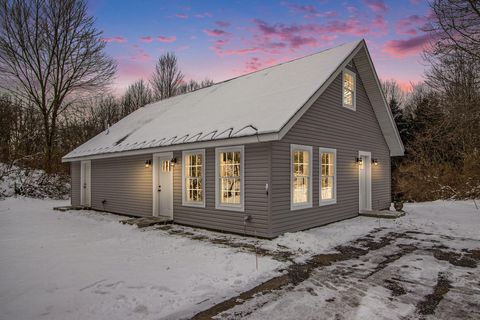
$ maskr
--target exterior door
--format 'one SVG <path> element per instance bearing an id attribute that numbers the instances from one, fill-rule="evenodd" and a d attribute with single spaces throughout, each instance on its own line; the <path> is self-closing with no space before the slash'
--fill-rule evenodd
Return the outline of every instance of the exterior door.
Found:
<path id="1" fill-rule="evenodd" d="M 361 160 L 359 164 L 359 212 L 370 211 L 372 210 L 371 203 L 371 153 L 367 152 L 359 151 L 359 157 Z"/>
<path id="2" fill-rule="evenodd" d="M 157 195 L 158 216 L 164 216 L 168 217 L 173 218 L 173 165 L 170 160 L 173 158 L 169 155 L 165 156 L 159 156 L 157 160 L 157 185 L 156 189 Z"/>
<path id="3" fill-rule="evenodd" d="M 82 161 L 81 164 L 81 177 L 80 181 L 81 185 L 80 187 L 81 193 L 81 204 L 82 206 L 91 207 L 91 162 L 89 161 Z"/>

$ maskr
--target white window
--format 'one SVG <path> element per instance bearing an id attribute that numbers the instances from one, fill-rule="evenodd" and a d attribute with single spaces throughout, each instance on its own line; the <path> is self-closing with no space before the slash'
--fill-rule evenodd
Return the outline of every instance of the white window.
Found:
<path id="1" fill-rule="evenodd" d="M 291 145 L 291 210 L 307 208 L 312 207 L 312 146 Z"/>
<path id="2" fill-rule="evenodd" d="M 182 205 L 187 206 L 194 206 L 205 207 L 205 150 L 200 150 L 184 151 L 182 154 L 183 163 L 182 170 Z"/>
<path id="3" fill-rule="evenodd" d="M 343 106 L 350 109 L 355 110 L 356 110 L 356 77 L 355 73 L 347 69 L 343 69 Z"/>
<path id="4" fill-rule="evenodd" d="M 334 204 L 336 203 L 336 149 L 321 148 L 319 149 L 320 165 L 320 196 L 319 205 L 323 205 Z"/>
<path id="5" fill-rule="evenodd" d="M 235 146 L 237 147 L 216 148 L 216 208 L 237 211 L 244 211 L 244 146 Z"/>

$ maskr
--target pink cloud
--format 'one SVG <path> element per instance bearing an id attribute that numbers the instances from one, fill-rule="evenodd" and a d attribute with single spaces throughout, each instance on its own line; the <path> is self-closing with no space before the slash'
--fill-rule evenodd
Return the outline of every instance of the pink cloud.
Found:
<path id="1" fill-rule="evenodd" d="M 187 19 L 188 17 L 188 15 L 183 13 L 177 13 L 175 16 L 178 18 L 183 19 Z"/>
<path id="2" fill-rule="evenodd" d="M 219 29 L 204 29 L 203 31 L 208 35 L 213 37 L 217 37 L 229 35 L 229 33 L 223 30 Z"/>
<path id="3" fill-rule="evenodd" d="M 222 28 L 226 28 L 230 27 L 231 23 L 230 25 L 230 22 L 224 21 L 216 21 L 215 24 L 220 27 Z"/>
<path id="4" fill-rule="evenodd" d="M 423 34 L 423 35 L 412 37 L 408 39 L 402 40 L 391 40 L 385 43 L 382 50 L 392 56 L 397 58 L 401 58 L 410 55 L 414 55 L 419 53 L 430 43 L 428 42 L 432 40 L 432 36 L 429 34 Z"/>
<path id="5" fill-rule="evenodd" d="M 102 37 L 102 41 L 109 43 L 126 43 L 127 41 L 127 39 L 123 37 L 119 36 L 115 36 L 117 37 L 103 38 Z"/>
<path id="6" fill-rule="evenodd" d="M 140 36 L 140 41 L 147 43 L 151 43 L 153 40 L 154 39 L 150 36 L 142 36 L 141 38 Z"/>
<path id="7" fill-rule="evenodd" d="M 172 37 L 164 36 L 158 36 L 157 39 L 158 41 L 168 43 L 175 42 L 176 40 L 176 36 L 170 36 Z"/>
<path id="8" fill-rule="evenodd" d="M 396 33 L 398 34 L 409 35 L 417 35 L 419 28 L 423 27 L 426 23 L 427 23 L 428 19 L 427 17 L 415 15 L 412 15 L 398 21 L 396 27 Z"/>
<path id="9" fill-rule="evenodd" d="M 299 12 L 307 13 L 311 14 L 315 14 L 317 13 L 317 9 L 312 5 L 305 5 L 291 4 L 287 4 L 288 7 L 294 11 Z"/>
<path id="10" fill-rule="evenodd" d="M 388 33 L 388 24 L 384 18 L 383 16 L 379 15 L 372 21 L 372 26 L 375 31 L 376 29 L 376 33 L 380 34 L 384 34 L 383 35 Z"/>
<path id="11" fill-rule="evenodd" d="M 146 52 L 142 49 L 137 46 L 137 51 L 131 58 L 132 61 L 143 62 L 149 61 L 152 59 L 151 55 Z"/>
<path id="12" fill-rule="evenodd" d="M 415 5 L 416 5 L 422 2 L 424 0 L 410 0 L 411 3 Z"/>
<path id="13" fill-rule="evenodd" d="M 365 4 L 373 11 L 379 13 L 385 13 L 388 9 L 388 7 L 383 0 L 364 0 Z"/>

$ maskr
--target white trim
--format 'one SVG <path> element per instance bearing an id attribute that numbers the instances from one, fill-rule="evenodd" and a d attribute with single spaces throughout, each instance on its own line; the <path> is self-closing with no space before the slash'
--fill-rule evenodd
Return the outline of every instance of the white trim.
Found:
<path id="1" fill-rule="evenodd" d="M 290 209 L 291 211 L 309 208 L 313 208 L 312 193 L 312 189 L 313 183 L 312 185 L 313 175 L 313 150 L 312 146 L 300 145 L 295 144 L 291 144 L 290 147 Z M 309 152 L 310 157 L 309 158 L 310 163 L 309 164 L 309 183 L 308 202 L 300 204 L 294 204 L 293 200 L 294 188 L 293 186 L 294 182 L 294 168 L 293 155 L 294 151 L 305 151 Z"/>
<path id="2" fill-rule="evenodd" d="M 368 160 L 365 162 L 366 170 L 369 173 L 366 176 L 368 189 L 364 191 L 367 192 L 367 202 L 365 210 L 362 210 L 360 207 L 361 186 L 360 173 L 360 167 L 358 170 L 359 192 L 359 212 L 370 211 L 372 210 L 372 180 L 371 161 L 372 157 L 371 156 L 371 152 L 363 151 L 359 151 L 358 153 L 358 157 L 362 157 L 363 156 L 368 157 Z"/>
<path id="3" fill-rule="evenodd" d="M 344 68 L 342 72 L 342 106 L 350 110 L 356 111 L 356 94 L 357 88 L 356 84 L 357 82 L 356 77 L 356 73 L 351 70 Z M 353 105 L 351 106 L 345 104 L 344 95 L 345 74 L 351 75 L 353 78 Z"/>
<path id="4" fill-rule="evenodd" d="M 212 140 L 187 143 L 150 148 L 133 150 L 110 152 L 99 154 L 80 156 L 76 157 L 74 156 L 66 158 L 62 157 L 62 162 L 73 162 L 83 160 L 99 159 L 121 157 L 135 155 L 150 155 L 153 153 L 177 151 L 206 148 L 241 145 L 263 142 L 274 141 L 280 140 L 279 133 L 266 132 L 262 134 L 224 139 Z"/>
<path id="5" fill-rule="evenodd" d="M 91 207 L 91 161 L 89 160 L 84 160 L 86 161 L 81 161 L 80 166 L 80 203 L 82 206 Z M 87 181 L 85 181 L 85 177 L 84 166 L 86 164 L 88 164 L 89 169 L 88 170 L 88 176 L 89 174 Z M 83 186 L 88 183 L 88 201 L 85 201 L 85 191 Z"/>
<path id="6" fill-rule="evenodd" d="M 173 152 L 166 152 L 162 153 L 156 153 L 152 155 L 152 197 L 153 201 L 152 216 L 159 216 L 158 208 L 159 200 L 158 198 L 159 196 L 157 189 L 159 181 L 158 180 L 158 171 L 160 168 L 159 157 L 168 157 L 173 158 Z M 174 168 L 171 172 L 172 183 L 171 188 L 172 188 L 171 193 L 171 200 L 172 216 L 173 214 L 173 174 Z"/>
<path id="7" fill-rule="evenodd" d="M 244 151 L 244 147 L 242 144 L 241 146 L 219 147 L 215 149 L 215 202 L 215 209 L 224 210 L 244 212 L 244 208 L 245 190 L 244 186 L 245 184 L 244 174 L 245 170 L 244 162 L 245 155 Z M 240 205 L 226 204 L 222 204 L 220 203 L 219 168 L 219 154 L 222 152 L 228 152 L 231 151 L 240 151 L 240 177 L 241 181 L 240 198 Z"/>
<path id="8" fill-rule="evenodd" d="M 332 148 L 326 148 L 320 147 L 319 150 L 319 206 L 323 206 L 327 205 L 336 204 L 337 202 L 337 150 Z M 333 199 L 322 200 L 322 154 L 324 153 L 333 153 L 334 155 L 334 168 L 333 195 Z"/>
<path id="9" fill-rule="evenodd" d="M 281 128 L 279 132 L 279 136 L 278 140 L 281 140 L 310 107 L 314 104 L 321 95 L 330 85 L 342 71 L 345 67 L 353 58 L 360 50 L 361 48 L 366 47 L 364 40 L 361 40 L 356 47 L 347 57 L 343 62 L 330 76 L 320 87 L 304 104 L 295 114 L 295 115 L 288 120 Z"/>
<path id="10" fill-rule="evenodd" d="M 205 154 L 205 149 L 198 149 L 194 150 L 182 151 L 182 159 L 181 163 L 182 167 L 182 206 L 195 207 L 201 207 L 205 208 L 206 204 L 205 179 L 206 179 L 205 174 L 206 161 Z M 194 154 L 202 154 L 202 170 L 201 174 L 202 182 L 202 202 L 195 202 L 187 201 L 185 197 L 185 165 L 186 161 L 185 160 L 186 156 Z"/>

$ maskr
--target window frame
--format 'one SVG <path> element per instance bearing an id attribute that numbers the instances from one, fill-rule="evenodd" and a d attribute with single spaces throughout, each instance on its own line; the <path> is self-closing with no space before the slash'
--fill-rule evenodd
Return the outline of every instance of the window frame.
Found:
<path id="1" fill-rule="evenodd" d="M 344 68 L 342 74 L 342 89 L 341 93 L 342 95 L 342 106 L 350 110 L 356 111 L 356 93 L 357 89 L 356 82 L 357 84 L 356 77 L 356 73 L 353 71 L 346 68 Z M 345 74 L 350 74 L 353 78 L 353 105 L 351 106 L 347 104 L 345 104 L 345 97 L 344 93 L 345 87 Z"/>
<path id="2" fill-rule="evenodd" d="M 244 162 L 245 154 L 243 145 L 239 146 L 223 147 L 219 147 L 215 148 L 215 209 L 233 211 L 244 212 L 245 186 L 245 169 Z M 220 167 L 219 155 L 224 152 L 240 152 L 240 204 L 225 204 L 220 202 L 220 176 Z"/>
<path id="3" fill-rule="evenodd" d="M 313 146 L 302 145 L 292 144 L 290 146 L 290 211 L 305 209 L 313 207 L 313 203 L 312 198 L 313 198 L 313 194 L 312 190 L 313 186 L 312 180 L 313 180 Z M 308 201 L 305 203 L 300 203 L 298 204 L 294 203 L 294 180 L 295 182 L 294 173 L 294 151 L 307 151 L 309 154 L 309 179 L 308 188 L 309 186 L 308 195 Z"/>
<path id="4" fill-rule="evenodd" d="M 206 162 L 205 153 L 205 149 L 198 149 L 192 150 L 182 151 L 182 164 L 181 162 L 182 168 L 182 206 L 197 207 L 201 207 L 205 208 L 206 204 L 205 179 L 206 181 L 205 172 Z M 185 181 L 186 177 L 185 172 L 186 157 L 190 155 L 196 155 L 201 154 L 203 159 L 202 166 L 202 172 L 201 170 L 202 178 L 202 187 L 203 195 L 202 202 L 198 202 L 188 201 L 186 198 L 186 186 Z"/>
<path id="5" fill-rule="evenodd" d="M 337 150 L 332 148 L 328 148 L 320 147 L 319 150 L 319 206 L 323 206 L 327 205 L 336 204 L 337 202 Z M 322 198 L 322 154 L 325 153 L 333 153 L 334 155 L 334 168 L 333 189 L 333 198 L 324 200 Z"/>

